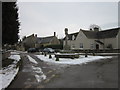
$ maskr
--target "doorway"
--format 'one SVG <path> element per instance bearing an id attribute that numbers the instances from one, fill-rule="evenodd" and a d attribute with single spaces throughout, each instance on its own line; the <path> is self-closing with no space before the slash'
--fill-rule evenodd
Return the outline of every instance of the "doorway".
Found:
<path id="1" fill-rule="evenodd" d="M 96 44 L 96 50 L 99 50 L 99 44 Z"/>

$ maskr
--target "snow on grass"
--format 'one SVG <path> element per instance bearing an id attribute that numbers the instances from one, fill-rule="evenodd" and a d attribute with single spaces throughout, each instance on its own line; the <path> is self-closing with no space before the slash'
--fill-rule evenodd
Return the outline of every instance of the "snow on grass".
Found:
<path id="1" fill-rule="evenodd" d="M 23 52 L 25 51 L 21 51 L 13 50 L 7 50 L 10 51 L 11 56 L 12 55 L 19 55 L 21 53 L 27 53 L 27 51 Z"/>
<path id="2" fill-rule="evenodd" d="M 8 58 L 11 59 L 13 59 L 19 61 L 21 59 L 20 56 L 21 55 L 12 55 Z"/>
<path id="3" fill-rule="evenodd" d="M 27 56 L 30 62 L 37 64 L 38 64 L 33 58 L 28 55 Z"/>
<path id="4" fill-rule="evenodd" d="M 40 67 L 36 67 L 32 66 L 32 68 L 36 74 L 35 77 L 38 83 L 41 82 L 41 81 L 46 79 L 46 75 L 43 74 L 45 73 L 43 73 L 41 68 Z"/>
<path id="5" fill-rule="evenodd" d="M 10 84 L 13 79 L 14 81 L 14 78 L 18 72 L 19 70 L 19 68 L 16 69 L 15 67 L 14 69 L 10 70 L 9 70 L 6 72 L 5 73 L 3 69 L 2 73 L 3 71 L 3 74 L 0 74 L 1 77 L 2 75 L 2 88 L 7 88 Z M 1 88 L 0 87 L 0 89 L 1 89 Z"/>
<path id="6" fill-rule="evenodd" d="M 21 53 L 15 52 L 11 52 L 9 53 L 15 55 L 13 54 L 18 55 Z"/>
<path id="7" fill-rule="evenodd" d="M 63 58 L 59 58 L 59 61 L 56 61 L 56 59 L 54 55 L 52 55 L 52 59 L 49 59 L 49 58 L 48 54 L 46 57 L 43 55 L 34 55 L 36 56 L 41 60 L 47 62 L 58 64 L 67 64 L 71 65 L 82 64 L 87 64 L 85 63 L 90 62 L 102 59 L 111 58 L 113 57 L 111 56 L 89 56 L 88 54 L 88 57 L 83 56 L 85 55 L 80 55 L 80 58 L 75 59 Z"/>
<path id="8" fill-rule="evenodd" d="M 7 88 L 14 79 L 14 78 L 17 74 L 19 70 L 19 67 L 16 68 L 16 66 L 17 62 L 21 59 L 20 56 L 21 55 L 11 55 L 11 56 L 7 58 L 12 59 L 16 60 L 13 62 L 13 63 L 6 67 L 1 69 L 0 72 L 0 90 L 3 88 Z"/>

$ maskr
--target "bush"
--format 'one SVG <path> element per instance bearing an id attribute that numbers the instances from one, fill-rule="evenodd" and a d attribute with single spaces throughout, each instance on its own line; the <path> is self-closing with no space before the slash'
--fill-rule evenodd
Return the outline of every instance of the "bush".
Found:
<path id="1" fill-rule="evenodd" d="M 87 53 L 85 53 L 85 57 L 88 57 Z"/>
<path id="2" fill-rule="evenodd" d="M 56 57 L 56 61 L 59 61 L 59 59 L 60 58 Z"/>
<path id="3" fill-rule="evenodd" d="M 53 58 L 51 57 L 53 56 L 49 55 L 49 59 Z"/>
<path id="4" fill-rule="evenodd" d="M 95 56 L 95 53 L 93 53 L 93 56 Z"/>
<path id="5" fill-rule="evenodd" d="M 47 56 L 46 52 L 45 54 L 44 52 L 44 56 Z"/>
<path id="6" fill-rule="evenodd" d="M 57 45 L 48 45 L 43 48 L 47 48 L 58 49 L 63 49 L 63 45 L 61 44 Z"/>
<path id="7" fill-rule="evenodd" d="M 2 61 L 2 67 L 6 67 L 13 63 L 14 60 L 12 59 L 6 59 Z"/>
<path id="8" fill-rule="evenodd" d="M 42 56 L 44 54 L 42 51 Z"/>

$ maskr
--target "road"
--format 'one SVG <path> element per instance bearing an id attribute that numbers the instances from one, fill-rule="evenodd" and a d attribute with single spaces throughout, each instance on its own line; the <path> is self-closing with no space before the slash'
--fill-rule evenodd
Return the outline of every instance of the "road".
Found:
<path id="1" fill-rule="evenodd" d="M 117 88 L 118 86 L 118 57 L 116 56 L 110 59 L 101 60 L 93 62 L 87 63 L 89 64 L 77 65 L 71 65 L 73 66 L 67 65 L 56 65 L 43 62 L 41 60 L 34 56 L 36 54 L 29 54 L 31 57 L 35 59 L 38 63 L 38 64 L 31 63 L 26 56 L 27 54 L 21 54 L 21 56 L 23 63 L 22 69 L 19 72 L 16 78 L 15 79 L 8 88 Z M 35 77 L 36 74 L 41 75 L 38 73 L 34 71 L 36 70 L 32 69 L 33 65 L 35 67 L 39 67 L 41 68 L 43 73 L 45 74 L 47 78 L 44 80 L 40 82 L 39 83 Z"/>

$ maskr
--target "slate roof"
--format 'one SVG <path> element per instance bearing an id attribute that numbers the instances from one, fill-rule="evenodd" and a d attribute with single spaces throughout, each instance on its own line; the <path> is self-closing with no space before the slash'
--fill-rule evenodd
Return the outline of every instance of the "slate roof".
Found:
<path id="1" fill-rule="evenodd" d="M 102 31 L 94 32 L 96 31 L 89 31 L 81 30 L 86 36 L 87 38 L 92 39 L 98 39 L 111 38 L 116 37 L 119 31 L 119 28 L 112 28 L 114 29 L 110 29 Z"/>
<path id="2" fill-rule="evenodd" d="M 95 31 L 93 31 L 81 30 L 85 35 L 87 38 L 92 39 L 98 38 L 97 37 L 97 35 Z"/>
<path id="3" fill-rule="evenodd" d="M 73 34 L 75 38 L 74 40 L 75 40 L 79 32 L 74 33 L 68 34 L 68 40 L 72 40 Z M 62 39 L 65 40 L 65 39 L 66 38 Z"/>
<path id="4" fill-rule="evenodd" d="M 37 39 L 38 43 L 43 44 L 48 43 L 52 40 L 54 36 L 51 36 L 47 37 L 38 37 Z"/>
<path id="5" fill-rule="evenodd" d="M 111 38 L 116 37 L 118 33 L 120 28 L 113 28 L 115 29 L 111 29 L 98 32 L 98 38 L 102 39 L 105 38 Z"/>

